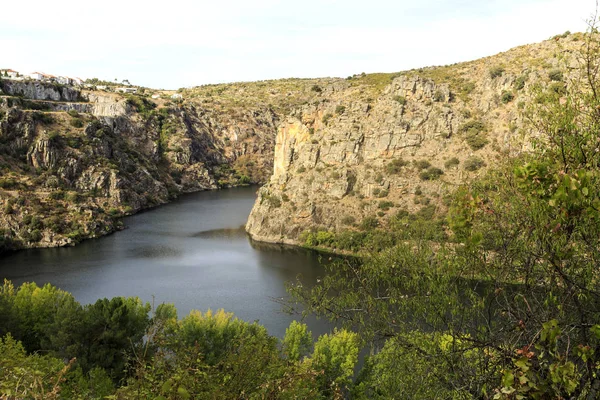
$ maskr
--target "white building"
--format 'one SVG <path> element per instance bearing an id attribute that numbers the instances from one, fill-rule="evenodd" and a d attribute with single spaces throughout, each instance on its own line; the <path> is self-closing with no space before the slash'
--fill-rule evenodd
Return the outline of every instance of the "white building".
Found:
<path id="1" fill-rule="evenodd" d="M 15 78 L 16 78 L 20 75 L 19 74 L 17 71 L 10 69 L 0 69 L 0 77 Z"/>
<path id="2" fill-rule="evenodd" d="M 181 94 L 177 93 L 176 93 L 172 95 L 171 98 L 172 99 L 183 99 L 183 96 Z"/>
<path id="3" fill-rule="evenodd" d="M 161 95 L 159 94 L 154 94 L 150 97 L 153 99 L 157 99 L 161 98 Z"/>
<path id="4" fill-rule="evenodd" d="M 118 87 L 120 88 L 116 88 L 117 93 L 118 92 L 125 93 L 137 93 L 137 88 L 127 87 Z"/>
<path id="5" fill-rule="evenodd" d="M 66 85 L 72 85 L 73 81 L 71 78 L 63 76 L 58 76 L 56 79 L 58 83 Z"/>
<path id="6" fill-rule="evenodd" d="M 26 75 L 30 78 L 36 80 L 43 80 L 44 78 L 44 74 L 39 72 L 33 72 L 29 74 Z"/>

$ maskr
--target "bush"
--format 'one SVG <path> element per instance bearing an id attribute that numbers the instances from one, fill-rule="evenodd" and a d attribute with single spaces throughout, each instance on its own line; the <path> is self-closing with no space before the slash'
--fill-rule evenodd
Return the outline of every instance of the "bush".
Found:
<path id="1" fill-rule="evenodd" d="M 335 113 L 339 115 L 343 114 L 344 113 L 346 108 L 342 105 L 338 105 L 335 110 Z"/>
<path id="2" fill-rule="evenodd" d="M 478 133 L 486 130 L 486 126 L 482 121 L 476 120 L 469 120 L 461 125 L 458 130 L 463 133 L 472 132 L 470 131 Z"/>
<path id="3" fill-rule="evenodd" d="M 470 171 L 476 171 L 486 165 L 484 161 L 481 159 L 477 157 L 473 156 L 474 157 L 469 157 L 464 163 L 464 169 Z"/>
<path id="4" fill-rule="evenodd" d="M 383 210 L 386 211 L 390 209 L 390 208 L 394 206 L 394 203 L 390 201 L 380 201 L 378 205 L 378 208 Z"/>
<path id="5" fill-rule="evenodd" d="M 422 180 L 435 180 L 439 178 L 440 176 L 444 174 L 444 172 L 440 169 L 436 167 L 430 167 L 423 171 L 419 174 L 419 178 Z"/>
<path id="6" fill-rule="evenodd" d="M 520 75 L 522 76 L 517 77 L 513 85 L 516 90 L 520 90 L 524 88 L 527 77 L 524 75 Z"/>
<path id="7" fill-rule="evenodd" d="M 407 101 L 405 97 L 401 96 L 397 95 L 399 96 L 394 96 L 394 98 L 393 99 L 399 103 L 401 105 L 406 105 Z"/>
<path id="8" fill-rule="evenodd" d="M 307 169 L 303 166 L 301 166 L 297 169 L 297 173 L 304 173 L 306 170 Z"/>
<path id="9" fill-rule="evenodd" d="M 75 110 L 70 110 L 66 113 L 70 116 L 74 118 L 78 118 L 79 117 L 79 113 Z"/>
<path id="10" fill-rule="evenodd" d="M 421 160 L 417 161 L 414 161 L 414 165 L 420 170 L 429 168 L 431 165 L 429 161 L 425 160 Z"/>
<path id="11" fill-rule="evenodd" d="M 446 161 L 444 165 L 446 169 L 452 168 L 458 166 L 460 162 L 458 158 L 454 157 Z"/>
<path id="12" fill-rule="evenodd" d="M 481 132 L 479 132 L 469 131 L 466 136 L 466 141 L 469 146 L 474 150 L 478 150 L 486 146 L 489 142 L 485 134 Z"/>
<path id="13" fill-rule="evenodd" d="M 311 88 L 312 91 L 319 93 L 323 92 L 322 91 L 321 87 L 320 87 L 317 85 L 313 85 Z"/>
<path id="14" fill-rule="evenodd" d="M 514 99 L 514 95 L 512 92 L 508 91 L 503 91 L 501 97 L 501 101 L 505 104 L 509 103 L 510 102 Z"/>
<path id="15" fill-rule="evenodd" d="M 435 92 L 433 96 L 433 100 L 436 102 L 443 102 L 445 99 L 445 95 L 439 90 Z"/>
<path id="16" fill-rule="evenodd" d="M 53 123 L 54 119 L 51 114 L 39 112 L 36 112 L 32 113 L 32 115 L 33 120 L 42 124 L 49 125 Z"/>
<path id="17" fill-rule="evenodd" d="M 497 67 L 494 67 L 489 70 L 489 74 L 492 79 L 502 76 L 504 72 L 505 71 L 503 67 L 499 66 L 495 66 Z"/>
<path id="18" fill-rule="evenodd" d="M 409 163 L 401 158 L 399 158 L 393 160 L 385 166 L 385 171 L 389 174 L 397 174 L 400 172 L 401 168 L 407 165 Z"/>
<path id="19" fill-rule="evenodd" d="M 343 225 L 354 225 L 356 221 L 355 217 L 350 215 L 346 215 L 348 216 L 343 217 L 341 221 Z"/>
<path id="20" fill-rule="evenodd" d="M 366 231 L 371 230 L 379 226 L 379 222 L 376 216 L 366 216 L 361 222 L 359 226 L 360 230 Z"/>
<path id="21" fill-rule="evenodd" d="M 82 128 L 84 125 L 83 120 L 79 118 L 74 118 L 70 120 L 70 125 L 76 128 Z"/>
<path id="22" fill-rule="evenodd" d="M 563 74 L 561 70 L 559 69 L 554 69 L 550 71 L 549 70 L 548 76 L 551 81 L 562 81 L 563 79 Z"/>
<path id="23" fill-rule="evenodd" d="M 562 96 L 566 94 L 566 88 L 564 83 L 560 82 L 552 82 L 548 87 L 548 91 L 553 94 L 557 95 Z"/>

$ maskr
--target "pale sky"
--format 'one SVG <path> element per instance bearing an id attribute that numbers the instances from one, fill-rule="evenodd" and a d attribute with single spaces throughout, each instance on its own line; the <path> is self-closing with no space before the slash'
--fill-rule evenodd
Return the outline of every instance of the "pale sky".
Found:
<path id="1" fill-rule="evenodd" d="M 169 89 L 213 83 L 299 77 L 345 76 L 363 72 L 392 72 L 432 65 L 443 65 L 492 55 L 519 45 L 541 41 L 567 30 L 574 32 L 586 30 L 586 21 L 595 10 L 595 0 L 399 0 L 395 1 L 315 0 L 290 1 L 266 0 L 181 0 L 157 1 L 105 0 L 101 1 L 49 0 L 3 1 L 0 7 L 0 68 L 11 68 L 24 73 L 40 71 L 52 74 L 111 80 L 128 79 L 133 84 Z"/>

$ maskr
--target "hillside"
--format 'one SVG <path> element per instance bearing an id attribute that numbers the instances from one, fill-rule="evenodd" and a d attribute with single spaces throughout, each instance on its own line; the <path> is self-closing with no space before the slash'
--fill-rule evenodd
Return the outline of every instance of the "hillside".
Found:
<path id="1" fill-rule="evenodd" d="M 295 108 L 279 125 L 275 148 L 274 172 L 269 181 L 260 191 L 247 225 L 247 230 L 254 240 L 335 248 L 332 236 L 345 233 L 346 247 L 338 250 L 357 250 L 360 246 L 357 237 L 377 227 L 385 229 L 400 222 L 403 216 L 416 216 L 428 222 L 447 210 L 448 197 L 460 185 L 482 175 L 501 160 L 529 151 L 537 131 L 524 122 L 527 108 L 538 96 L 563 94 L 567 80 L 574 79 L 570 67 L 575 66 L 582 42 L 582 34 L 564 34 L 541 43 L 523 46 L 490 57 L 449 66 L 424 68 L 396 74 L 353 77 L 328 89 L 318 101 Z M 376 82 L 366 90 L 365 82 Z"/>
<path id="2" fill-rule="evenodd" d="M 30 82 L 0 81 L 0 248 L 9 249 L 71 245 L 83 239 L 102 235 L 120 228 L 119 217 L 170 201 L 182 193 L 252 183 L 264 183 L 246 229 L 255 240 L 301 244 L 303 232 L 323 230 L 357 230 L 363 220 L 385 226 L 400 209 L 409 212 L 444 208 L 444 197 L 452 188 L 493 166 L 496 159 L 527 150 L 529 139 L 520 110 L 534 98 L 537 84 L 560 91 L 564 76 L 555 76 L 581 42 L 579 33 L 536 44 L 516 48 L 502 54 L 467 63 L 388 74 L 362 74 L 347 78 L 297 79 L 212 85 L 179 90 L 182 99 L 170 100 L 171 93 L 146 89 L 139 94 L 124 94 Z"/>

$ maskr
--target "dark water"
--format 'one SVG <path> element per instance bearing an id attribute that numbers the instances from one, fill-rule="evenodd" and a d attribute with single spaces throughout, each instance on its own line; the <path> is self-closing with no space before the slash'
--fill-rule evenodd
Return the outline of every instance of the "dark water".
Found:
<path id="1" fill-rule="evenodd" d="M 146 301 L 175 303 L 180 317 L 188 314 L 191 309 L 224 309 L 247 321 L 257 320 L 268 328 L 270 334 L 282 337 L 293 317 L 285 314 L 273 299 L 286 296 L 284 284 L 300 275 L 308 286 L 324 273 L 319 255 L 308 251 L 251 243 L 242 228 L 255 200 L 256 187 L 247 187 L 185 195 L 173 203 L 124 219 L 128 229 L 103 238 L 85 241 L 76 247 L 22 251 L 0 259 L 0 278 L 7 278 L 17 284 L 33 281 L 40 285 L 50 283 L 73 294 L 81 304 L 93 303 L 99 298 L 119 296 L 137 296 Z M 308 320 L 314 334 L 328 331 L 328 325 L 321 321 Z"/>

